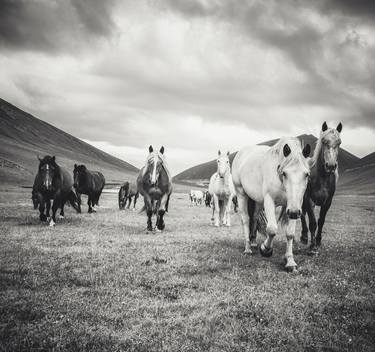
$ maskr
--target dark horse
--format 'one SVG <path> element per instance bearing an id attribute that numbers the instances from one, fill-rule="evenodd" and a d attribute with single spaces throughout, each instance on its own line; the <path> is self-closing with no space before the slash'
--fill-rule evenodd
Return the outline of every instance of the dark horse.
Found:
<path id="1" fill-rule="evenodd" d="M 88 196 L 88 214 L 96 211 L 93 207 L 98 204 L 100 196 L 105 185 L 105 179 L 102 173 L 88 170 L 85 165 L 79 165 L 75 164 L 73 173 L 74 177 L 74 187 L 76 190 L 79 202 L 81 205 L 81 194 L 84 194 Z"/>
<path id="2" fill-rule="evenodd" d="M 310 177 L 304 197 L 303 203 L 301 220 L 302 224 L 301 243 L 308 244 L 308 229 L 305 217 L 307 212 L 309 220 L 309 228 L 311 235 L 311 244 L 310 249 L 312 254 L 318 254 L 318 248 L 321 244 L 321 237 L 326 215 L 330 207 L 336 188 L 336 184 L 338 177 L 338 159 L 339 147 L 341 143 L 340 134 L 342 130 L 342 125 L 340 122 L 336 129 L 328 127 L 324 121 L 322 128 L 313 156 L 309 161 L 311 170 Z M 320 206 L 320 210 L 319 219 L 317 224 L 314 212 L 315 205 Z"/>
<path id="3" fill-rule="evenodd" d="M 47 155 L 42 159 L 38 158 L 40 163 L 39 164 L 38 172 L 35 178 L 32 193 L 32 198 L 35 208 L 39 206 L 40 220 L 45 222 L 49 216 L 49 212 L 51 203 L 50 201 L 53 200 L 52 211 L 52 217 L 50 221 L 50 226 L 55 225 L 56 219 L 56 212 L 58 208 L 61 208 L 60 216 L 64 216 L 64 206 L 67 201 L 72 205 L 77 212 L 80 212 L 80 209 L 77 197 L 73 189 L 73 180 L 69 172 L 57 164 L 55 160 L 55 156 L 52 157 Z"/>
<path id="4" fill-rule="evenodd" d="M 152 215 L 155 214 L 157 218 L 156 223 L 156 229 L 160 231 L 164 230 L 165 226 L 164 219 L 164 215 L 168 208 L 169 200 L 172 190 L 172 186 L 170 174 L 167 167 L 164 152 L 164 147 L 161 147 L 160 152 L 154 152 L 153 147 L 149 146 L 149 154 L 147 158 L 146 165 L 141 169 L 137 179 L 137 185 L 139 192 L 144 198 L 145 207 L 141 210 L 146 210 L 148 219 L 147 224 L 147 231 L 153 231 L 152 222 Z"/>
<path id="5" fill-rule="evenodd" d="M 127 201 L 128 203 L 128 207 L 127 207 L 129 210 L 132 200 L 133 196 L 134 198 L 133 205 L 133 209 L 135 209 L 135 207 L 139 194 L 138 190 L 135 184 L 127 182 L 125 182 L 120 188 L 118 196 L 119 210 L 124 209 L 126 206 Z"/>
<path id="6" fill-rule="evenodd" d="M 211 207 L 212 195 L 208 192 L 210 191 L 205 191 L 204 194 L 204 199 L 206 207 Z"/>

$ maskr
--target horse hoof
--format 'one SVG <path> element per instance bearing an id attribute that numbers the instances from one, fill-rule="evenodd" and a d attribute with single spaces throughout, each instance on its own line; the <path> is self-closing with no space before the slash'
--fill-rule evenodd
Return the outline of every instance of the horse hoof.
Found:
<path id="1" fill-rule="evenodd" d="M 243 252 L 244 255 L 250 255 L 254 253 L 250 250 L 252 249 L 245 249 Z"/>
<path id="2" fill-rule="evenodd" d="M 221 226 L 218 224 L 214 224 L 214 226 L 218 228 L 219 227 Z"/>
<path id="3" fill-rule="evenodd" d="M 55 223 L 52 219 L 49 223 L 50 228 L 51 227 L 54 227 L 55 225 Z"/>
<path id="4" fill-rule="evenodd" d="M 161 229 L 157 228 L 155 228 L 155 232 L 157 233 L 161 233 L 163 231 Z"/>
<path id="5" fill-rule="evenodd" d="M 309 244 L 308 243 L 308 239 L 307 236 L 301 236 L 300 238 L 300 242 L 305 245 Z"/>
<path id="6" fill-rule="evenodd" d="M 259 250 L 260 250 L 261 255 L 264 257 L 271 257 L 273 254 L 273 248 L 266 248 L 264 244 L 262 243 Z"/>
<path id="7" fill-rule="evenodd" d="M 297 273 L 298 271 L 297 266 L 286 266 L 285 269 L 287 272 L 292 273 Z"/>
<path id="8" fill-rule="evenodd" d="M 250 248 L 254 250 L 257 250 L 258 249 L 258 245 L 257 242 L 250 242 Z"/>
<path id="9" fill-rule="evenodd" d="M 60 214 L 59 219 L 65 219 L 65 218 L 62 214 L 61 216 Z"/>

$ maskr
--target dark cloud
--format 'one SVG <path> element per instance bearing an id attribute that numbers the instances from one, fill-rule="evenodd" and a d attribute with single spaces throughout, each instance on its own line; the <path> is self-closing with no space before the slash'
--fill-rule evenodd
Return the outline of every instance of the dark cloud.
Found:
<path id="1" fill-rule="evenodd" d="M 110 36 L 115 27 L 111 14 L 114 3 L 113 0 L 108 1 L 94 0 L 59 0 L 55 1 L 51 0 L 31 0 L 27 1 L 21 0 L 2 0 L 0 3 L 0 46 L 9 49 L 52 52 L 79 51 L 97 38 Z"/>

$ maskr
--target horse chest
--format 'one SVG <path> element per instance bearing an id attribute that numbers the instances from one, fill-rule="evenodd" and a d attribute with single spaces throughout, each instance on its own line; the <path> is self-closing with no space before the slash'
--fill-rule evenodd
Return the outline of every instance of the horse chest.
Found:
<path id="1" fill-rule="evenodd" d="M 334 175 L 329 175 L 329 176 L 322 178 L 314 178 L 311 180 L 310 189 L 310 196 L 314 203 L 319 206 L 323 205 L 327 200 L 329 198 L 333 196 L 335 189 L 335 184 L 336 180 Z"/>

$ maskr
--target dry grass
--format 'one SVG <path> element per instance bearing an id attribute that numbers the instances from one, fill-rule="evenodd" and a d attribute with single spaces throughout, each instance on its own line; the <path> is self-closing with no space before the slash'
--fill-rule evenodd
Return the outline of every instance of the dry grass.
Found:
<path id="1" fill-rule="evenodd" d="M 202 351 L 373 351 L 375 347 L 375 236 L 375 198 L 336 197 L 327 221 L 323 241 L 324 247 L 319 257 L 310 257 L 303 246 L 296 242 L 296 261 L 300 266 L 298 275 L 284 273 L 281 257 L 285 248 L 284 238 L 277 238 L 273 258 L 265 259 L 259 255 L 242 256 L 243 245 L 238 216 L 234 215 L 232 228 L 215 229 L 209 225 L 210 211 L 203 207 L 191 207 L 185 194 L 174 194 L 166 221 L 166 231 L 161 234 L 146 234 L 146 215 L 117 209 L 116 194 L 104 194 L 98 213 L 78 215 L 68 208 L 65 220 L 60 220 L 54 229 L 39 223 L 37 213 L 32 210 L 29 191 L 0 192 L 0 350 L 8 351 L 21 350 Z"/>

